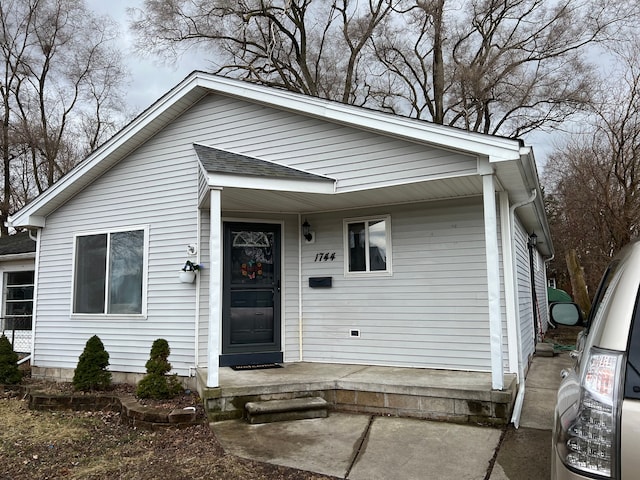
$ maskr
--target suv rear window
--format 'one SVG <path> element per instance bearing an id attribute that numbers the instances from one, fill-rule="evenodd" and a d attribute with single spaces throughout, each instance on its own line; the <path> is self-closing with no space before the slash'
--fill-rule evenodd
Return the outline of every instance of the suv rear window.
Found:
<path id="1" fill-rule="evenodd" d="M 625 398 L 640 400 L 640 292 L 637 293 L 634 311 L 634 317 L 632 320 L 631 333 L 627 350 L 627 364 L 626 369 L 624 394 Z"/>

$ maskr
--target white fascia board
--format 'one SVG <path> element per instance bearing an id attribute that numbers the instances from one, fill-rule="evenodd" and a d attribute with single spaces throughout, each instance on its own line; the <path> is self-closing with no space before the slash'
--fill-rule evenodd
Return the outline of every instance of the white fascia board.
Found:
<path id="1" fill-rule="evenodd" d="M 258 177 L 228 174 L 210 174 L 208 177 L 208 185 L 211 187 L 232 187 L 248 189 L 294 192 L 330 194 L 335 193 L 335 181 L 329 180 L 325 181 L 319 180 L 284 179 L 269 177 Z"/>
<path id="2" fill-rule="evenodd" d="M 30 253 L 8 254 L 4 255 L 0 255 L 0 263 L 8 261 L 25 260 L 35 260 L 35 252 L 28 252 Z"/>
<path id="3" fill-rule="evenodd" d="M 44 227 L 44 225 L 30 224 L 28 219 L 33 217 L 33 213 L 37 214 L 41 209 L 56 197 L 73 187 L 80 178 L 86 178 L 88 184 L 100 175 L 90 175 L 93 169 L 124 145 L 153 121 L 171 109 L 182 98 L 192 90 L 199 86 L 191 75 L 145 110 L 132 121 L 102 145 L 62 178 L 28 205 L 9 218 L 9 223 L 14 226 L 39 226 Z"/>
<path id="4" fill-rule="evenodd" d="M 46 222 L 45 217 L 36 215 L 31 215 L 27 208 L 27 207 L 13 215 L 8 217 L 7 224 L 11 227 L 23 227 L 44 228 Z"/>
<path id="5" fill-rule="evenodd" d="M 277 107 L 304 113 L 336 122 L 350 124 L 357 127 L 381 132 L 387 135 L 397 136 L 444 148 L 489 156 L 493 161 L 516 160 L 520 158 L 521 142 L 517 140 L 466 131 L 458 128 L 434 124 L 429 122 L 394 115 L 291 92 L 232 79 L 202 73 L 198 73 L 202 86 L 221 93 L 255 101 Z"/>

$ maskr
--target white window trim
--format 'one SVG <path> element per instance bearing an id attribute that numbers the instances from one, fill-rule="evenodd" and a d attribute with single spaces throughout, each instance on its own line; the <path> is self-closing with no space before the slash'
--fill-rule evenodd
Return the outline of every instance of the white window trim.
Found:
<path id="1" fill-rule="evenodd" d="M 24 284 L 27 285 L 31 285 L 33 289 L 33 295 L 31 300 L 32 304 L 32 314 L 30 315 L 32 322 L 32 328 L 29 332 L 33 330 L 33 321 L 34 317 L 33 312 L 33 308 L 35 305 L 35 270 L 33 266 L 22 268 L 18 267 L 14 268 L 10 266 L 5 270 L 0 270 L 0 275 L 2 278 L 0 285 L 2 292 L 2 301 L 1 303 L 2 315 L 5 319 L 8 316 L 6 311 L 9 304 L 13 303 L 13 301 L 8 299 L 8 289 L 15 285 L 9 285 L 7 279 L 9 274 L 13 273 L 34 272 L 34 279 L 33 284 Z M 24 315 L 16 315 L 16 317 L 28 317 Z"/>
<path id="2" fill-rule="evenodd" d="M 378 277 L 385 277 L 392 276 L 392 249 L 391 236 L 392 227 L 390 214 L 385 214 L 381 215 L 372 215 L 368 216 L 347 218 L 343 219 L 343 238 L 344 260 L 344 276 L 352 278 L 357 277 L 363 278 Z M 387 268 L 383 271 L 365 271 L 353 272 L 349 271 L 349 244 L 348 225 L 353 223 L 377 221 L 380 220 L 385 221 L 385 238 L 387 253 L 386 264 Z M 370 268 L 369 249 L 369 238 L 367 234 L 365 250 L 366 262 L 366 268 Z"/>
<path id="3" fill-rule="evenodd" d="M 88 320 L 94 319 L 125 320 L 142 320 L 147 318 L 147 301 L 149 242 L 149 225 L 138 225 L 124 227 L 77 232 L 73 235 L 72 264 L 71 277 L 70 308 L 70 318 Z M 142 310 L 140 314 L 76 313 L 74 311 L 75 290 L 77 250 L 77 238 L 86 236 L 107 234 L 107 248 L 109 248 L 109 242 L 110 234 L 137 230 L 144 230 L 143 251 L 142 297 Z M 108 296 L 105 296 L 106 303 Z M 106 274 L 108 278 L 108 269 Z"/>

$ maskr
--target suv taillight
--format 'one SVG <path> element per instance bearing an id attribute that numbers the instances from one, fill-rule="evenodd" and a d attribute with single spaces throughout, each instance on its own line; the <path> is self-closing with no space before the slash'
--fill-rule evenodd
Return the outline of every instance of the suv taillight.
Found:
<path id="1" fill-rule="evenodd" d="M 585 360 L 580 383 L 580 393 L 578 402 L 562 414 L 560 420 L 561 429 L 559 441 L 565 445 L 558 450 L 564 463 L 569 467 L 582 473 L 587 473 L 610 478 L 616 470 L 617 432 L 617 424 L 623 357 L 621 353 L 596 348 L 592 348 Z"/>

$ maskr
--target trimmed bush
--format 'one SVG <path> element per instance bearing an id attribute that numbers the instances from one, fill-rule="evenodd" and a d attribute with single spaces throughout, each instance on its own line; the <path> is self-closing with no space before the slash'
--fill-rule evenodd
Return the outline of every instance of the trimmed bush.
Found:
<path id="1" fill-rule="evenodd" d="M 83 391 L 98 390 L 103 390 L 107 388 L 111 385 L 111 373 L 106 369 L 109 364 L 109 353 L 106 351 L 102 342 L 97 335 L 93 335 L 87 342 L 83 352 L 79 358 L 78 364 L 75 370 L 72 383 L 75 389 Z"/>
<path id="2" fill-rule="evenodd" d="M 164 399 L 172 398 L 182 392 L 182 387 L 176 375 L 167 375 L 171 370 L 172 367 L 168 360 L 170 353 L 169 343 L 164 339 L 158 339 L 153 342 L 150 354 L 150 358 L 145 365 L 147 373 L 143 379 L 139 382 L 136 393 L 139 398 Z"/>
<path id="3" fill-rule="evenodd" d="M 22 373 L 17 366 L 18 356 L 7 337 L 3 334 L 0 338 L 0 384 L 12 385 L 20 383 L 22 377 Z"/>

